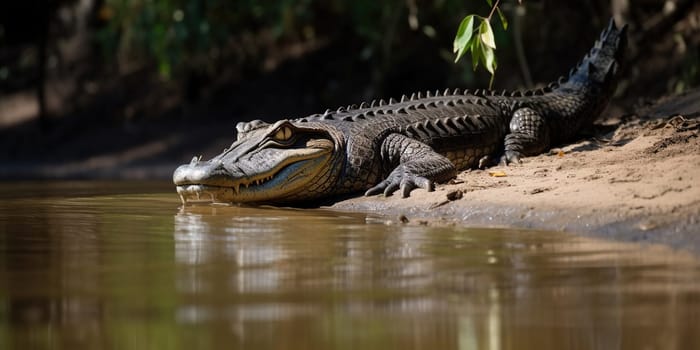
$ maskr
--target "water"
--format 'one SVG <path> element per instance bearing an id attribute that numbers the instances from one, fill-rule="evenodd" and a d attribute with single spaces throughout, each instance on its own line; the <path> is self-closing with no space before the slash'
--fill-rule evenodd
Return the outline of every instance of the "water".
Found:
<path id="1" fill-rule="evenodd" d="M 172 186 L 161 184 L 75 182 L 71 183 L 15 183 L 0 185 L 0 349 L 184 349 L 207 348 L 277 349 L 656 349 L 700 349 L 700 263 L 696 258 L 670 250 L 586 239 L 559 233 L 513 230 L 443 228 L 385 224 L 373 217 L 318 210 L 202 206 L 181 208 Z"/>

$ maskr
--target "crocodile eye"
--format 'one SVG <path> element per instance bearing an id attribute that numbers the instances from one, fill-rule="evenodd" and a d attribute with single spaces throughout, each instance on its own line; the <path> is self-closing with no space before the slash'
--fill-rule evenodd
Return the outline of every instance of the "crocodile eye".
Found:
<path id="1" fill-rule="evenodd" d="M 292 132 L 291 128 L 287 127 L 282 127 L 284 128 L 281 128 L 275 133 L 274 138 L 275 140 L 280 141 L 287 141 L 291 138 L 292 134 Z"/>

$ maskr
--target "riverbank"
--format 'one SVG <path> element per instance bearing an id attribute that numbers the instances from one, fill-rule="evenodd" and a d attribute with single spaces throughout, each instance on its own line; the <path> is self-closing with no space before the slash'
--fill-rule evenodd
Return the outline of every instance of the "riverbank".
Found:
<path id="1" fill-rule="evenodd" d="M 600 123 L 579 141 L 538 156 L 525 158 L 523 164 L 462 172 L 452 183 L 437 186 L 435 193 L 416 189 L 409 198 L 375 196 L 346 199 L 330 205 L 329 209 L 382 214 L 388 220 L 412 224 L 514 227 L 564 231 L 618 240 L 662 244 L 700 254 L 700 93 L 699 89 L 684 94 L 664 98 L 637 108 L 623 107 L 631 104 L 618 102 L 610 107 Z M 28 143 L 35 139 L 44 145 L 55 144 L 50 153 L 42 148 L 28 147 L 21 161 L 3 161 L 0 167 L 0 180 L 68 180 L 83 179 L 143 181 L 169 181 L 173 169 L 196 154 L 203 154 L 205 159 L 217 154 L 233 140 L 233 132 L 221 127 L 223 122 L 211 121 L 196 128 L 155 124 L 144 127 L 137 132 L 100 128 L 63 142 L 18 135 L 13 136 Z"/>
<path id="2" fill-rule="evenodd" d="M 379 213 L 388 216 L 390 220 L 410 224 L 518 227 L 563 231 L 612 239 L 645 243 L 658 243 L 700 254 L 700 124 L 700 90 L 661 100 L 651 105 L 640 108 L 632 115 L 604 121 L 590 137 L 539 156 L 526 158 L 521 165 L 493 167 L 485 170 L 471 170 L 460 173 L 451 183 L 437 186 L 436 191 L 414 190 L 410 198 L 374 196 L 353 198 L 333 204 L 331 209 Z"/>

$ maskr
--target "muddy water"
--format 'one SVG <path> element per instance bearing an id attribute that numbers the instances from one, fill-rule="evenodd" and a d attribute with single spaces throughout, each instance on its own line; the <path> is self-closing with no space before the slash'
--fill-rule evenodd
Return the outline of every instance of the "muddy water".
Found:
<path id="1" fill-rule="evenodd" d="M 315 210 L 202 206 L 182 208 L 169 184 L 97 183 L 0 184 L 0 349 L 142 349 L 242 348 L 247 349 L 309 349 L 314 348 L 381 349 L 700 349 L 700 261 L 669 250 L 585 239 L 559 233 L 513 230 L 442 228 L 385 224 L 371 216 Z"/>

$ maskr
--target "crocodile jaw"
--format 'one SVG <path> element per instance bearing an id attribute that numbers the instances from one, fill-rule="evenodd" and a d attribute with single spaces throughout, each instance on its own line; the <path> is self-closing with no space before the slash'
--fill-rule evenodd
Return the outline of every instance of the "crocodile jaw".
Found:
<path id="1" fill-rule="evenodd" d="M 261 163 L 256 157 L 226 165 L 226 159 L 215 159 L 205 162 L 201 162 L 195 158 L 191 163 L 183 165 L 177 168 L 173 175 L 173 179 L 178 193 L 183 203 L 202 202 L 225 203 L 263 202 L 282 199 L 286 197 L 304 197 L 304 190 L 308 183 L 314 179 L 318 180 L 318 174 L 327 167 L 332 154 L 332 144 L 323 147 L 302 149 L 268 151 L 274 154 L 276 162 L 269 162 L 262 172 Z M 264 159 L 270 159 L 269 155 Z"/>

